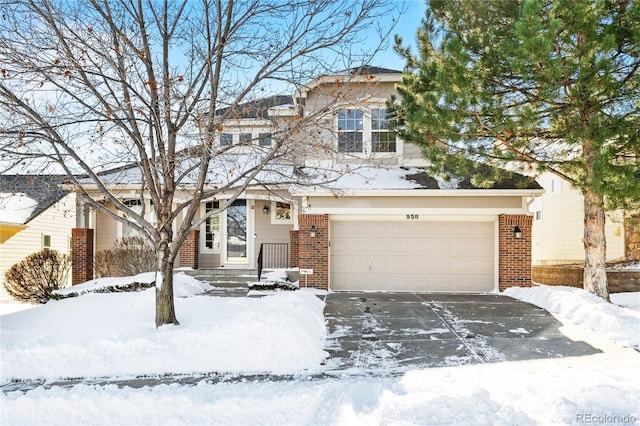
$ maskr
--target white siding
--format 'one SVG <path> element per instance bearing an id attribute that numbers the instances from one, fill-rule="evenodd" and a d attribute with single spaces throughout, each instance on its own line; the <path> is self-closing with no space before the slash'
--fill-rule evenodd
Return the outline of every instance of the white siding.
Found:
<path id="1" fill-rule="evenodd" d="M 568 182 L 560 180 L 549 173 L 542 175 L 538 181 L 545 190 L 539 202 L 541 206 L 542 216 L 540 220 L 534 220 L 532 235 L 532 258 L 533 264 L 554 264 L 584 262 L 584 249 L 583 242 L 584 226 L 583 221 L 584 214 L 583 197 L 579 192 L 572 188 Z M 607 214 L 606 223 L 607 260 L 615 260 L 624 257 L 624 230 L 620 211 Z M 561 183 L 560 187 L 553 188 L 554 180 Z"/>
<path id="2" fill-rule="evenodd" d="M 0 300 L 11 300 L 4 288 L 4 274 L 11 266 L 21 261 L 29 255 L 42 250 L 43 235 L 51 235 L 51 249 L 69 255 L 70 249 L 71 229 L 75 227 L 76 197 L 73 193 L 68 195 L 35 218 L 27 224 L 27 228 L 19 232 L 0 245 L 0 281 L 2 285 L 0 289 Z M 69 282 L 70 284 L 71 273 L 69 273 Z"/>

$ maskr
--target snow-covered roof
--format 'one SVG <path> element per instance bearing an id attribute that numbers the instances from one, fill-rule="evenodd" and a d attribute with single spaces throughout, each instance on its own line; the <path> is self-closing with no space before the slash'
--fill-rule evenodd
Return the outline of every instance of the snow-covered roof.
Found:
<path id="1" fill-rule="evenodd" d="M 19 224 L 25 224 L 32 215 L 38 204 L 37 201 L 31 198 L 27 194 L 21 193 L 0 193 L 0 223 Z"/>
<path id="2" fill-rule="evenodd" d="M 379 167 L 338 164 L 326 167 L 296 167 L 285 164 L 269 164 L 255 178 L 253 185 L 282 186 L 283 181 L 288 185 L 295 182 L 291 187 L 292 192 L 301 195 L 311 190 L 315 193 L 320 189 L 330 192 L 334 190 L 338 191 L 399 190 L 439 190 L 443 191 L 466 190 L 517 190 L 536 191 L 542 189 L 533 178 L 513 173 L 510 178 L 496 182 L 488 188 L 481 188 L 472 184 L 470 178 L 448 179 L 430 175 L 422 168 L 408 168 L 396 165 Z M 223 186 L 252 168 L 261 158 L 257 152 L 252 154 L 228 154 L 214 158 L 211 163 L 207 181 L 210 186 Z M 102 181 L 108 185 L 139 185 L 141 181 L 140 167 L 126 167 L 101 175 Z M 182 182 L 187 188 L 196 181 L 196 176 L 189 176 Z M 190 166 L 190 161 L 181 164 L 180 169 Z M 83 183 L 92 184 L 88 179 Z"/>
<path id="3" fill-rule="evenodd" d="M 325 180 L 335 180 L 335 182 L 327 186 L 346 191 L 389 190 L 397 190 L 418 189 L 451 191 L 452 190 L 541 190 L 539 184 L 532 178 L 514 173 L 509 179 L 498 181 L 488 188 L 483 188 L 473 185 L 470 178 L 459 178 L 445 179 L 439 176 L 431 175 L 421 168 L 407 168 L 400 166 L 386 166 L 382 167 L 367 167 L 355 168 L 350 172 L 342 170 L 334 172 L 333 177 L 330 173 Z M 343 165 L 342 168 L 348 167 Z"/>
<path id="4" fill-rule="evenodd" d="M 0 223 L 25 224 L 29 222 L 65 196 L 68 193 L 59 187 L 65 180 L 65 176 L 55 175 L 44 175 L 40 176 L 34 175 L 0 175 Z"/>

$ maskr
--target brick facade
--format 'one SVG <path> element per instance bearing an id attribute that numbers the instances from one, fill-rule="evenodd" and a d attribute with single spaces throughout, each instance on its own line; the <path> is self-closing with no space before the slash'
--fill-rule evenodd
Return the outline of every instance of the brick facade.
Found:
<path id="1" fill-rule="evenodd" d="M 183 243 L 180 248 L 179 255 L 179 262 L 181 267 L 189 267 L 193 269 L 198 269 L 199 263 L 199 238 L 200 230 L 192 230 L 188 237 Z"/>
<path id="2" fill-rule="evenodd" d="M 80 284 L 93 279 L 94 257 L 94 230 L 87 228 L 72 228 L 72 285 Z"/>
<path id="3" fill-rule="evenodd" d="M 520 286 L 531 286 L 531 245 L 532 217 L 528 215 L 499 215 L 499 258 L 498 262 L 499 282 L 499 290 L 502 291 L 509 287 Z M 521 229 L 522 234 L 522 238 L 516 238 L 514 231 L 515 226 Z"/>
<path id="4" fill-rule="evenodd" d="M 300 287 L 305 286 L 323 289 L 328 289 L 328 284 L 329 240 L 329 218 L 327 214 L 304 214 L 299 216 L 298 247 L 298 267 L 305 269 L 313 269 L 313 274 L 306 276 L 300 276 Z M 312 225 L 316 228 L 314 238 L 310 234 L 310 229 Z"/>
<path id="5" fill-rule="evenodd" d="M 295 268 L 299 266 L 299 230 L 290 230 L 290 267 Z"/>

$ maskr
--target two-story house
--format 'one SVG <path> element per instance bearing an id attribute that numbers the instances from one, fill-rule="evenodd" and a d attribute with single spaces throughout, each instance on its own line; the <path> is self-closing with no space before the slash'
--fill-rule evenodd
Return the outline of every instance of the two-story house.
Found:
<path id="1" fill-rule="evenodd" d="M 531 217 L 528 212 L 528 202 L 543 192 L 530 178 L 517 175 L 511 180 L 497 183 L 492 188 L 477 188 L 464 178 L 449 182 L 428 174 L 421 168 L 425 163 L 418 148 L 401 140 L 390 126 L 385 105 L 403 76 L 400 71 L 371 67 L 362 67 L 319 77 L 289 96 L 278 96 L 247 104 L 221 126 L 216 143 L 230 152 L 240 153 L 252 146 L 271 146 L 276 130 L 293 121 L 306 120 L 313 124 L 302 137 L 302 142 L 289 156 L 290 166 L 303 172 L 305 167 L 324 168 L 329 176 L 325 182 L 250 187 L 224 211 L 207 219 L 181 249 L 179 266 L 198 268 L 256 268 L 261 252 L 277 249 L 286 252 L 289 266 L 300 268 L 306 275 L 301 284 L 334 290 L 362 290 L 491 292 L 514 285 L 527 285 L 530 281 L 531 259 Z M 95 229 L 95 238 L 83 241 L 95 250 L 107 249 L 117 239 L 131 234 L 131 229 L 100 212 L 91 212 L 82 226 Z M 140 187 L 140 181 L 130 175 L 127 183 L 120 182 L 120 195 L 132 206 L 151 213 L 150 199 L 144 206 L 135 194 Z M 216 200 L 204 200 L 199 208 L 201 216 L 216 209 L 225 196 L 221 194 Z M 330 170 L 350 170 L 332 174 Z"/>

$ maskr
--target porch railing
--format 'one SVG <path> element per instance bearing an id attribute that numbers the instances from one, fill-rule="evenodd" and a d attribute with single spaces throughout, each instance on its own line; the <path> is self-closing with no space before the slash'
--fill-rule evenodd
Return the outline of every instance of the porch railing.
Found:
<path id="1" fill-rule="evenodd" d="M 288 268 L 289 266 L 289 243 L 261 243 L 257 261 L 258 277 L 260 281 L 263 269 Z"/>

